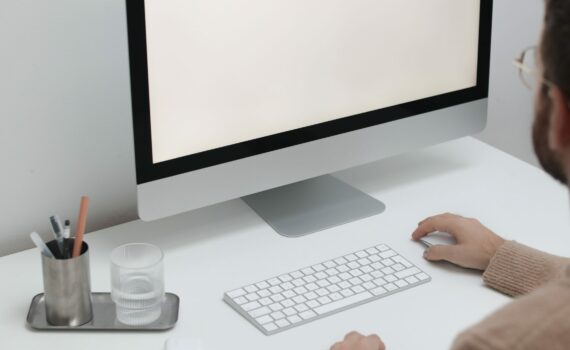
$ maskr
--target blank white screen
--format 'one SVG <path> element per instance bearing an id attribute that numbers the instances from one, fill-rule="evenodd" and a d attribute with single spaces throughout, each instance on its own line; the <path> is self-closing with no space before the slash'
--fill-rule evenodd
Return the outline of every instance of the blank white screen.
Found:
<path id="1" fill-rule="evenodd" d="M 159 162 L 385 107 L 475 86 L 476 82 L 480 0 L 150 0 L 145 1 L 153 163 Z"/>

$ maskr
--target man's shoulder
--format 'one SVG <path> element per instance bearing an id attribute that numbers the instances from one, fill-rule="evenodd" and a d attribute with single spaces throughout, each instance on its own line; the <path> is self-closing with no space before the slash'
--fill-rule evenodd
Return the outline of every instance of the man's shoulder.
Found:
<path id="1" fill-rule="evenodd" d="M 461 350 L 466 349 L 535 349 L 539 348 L 558 349 L 567 348 L 570 343 L 570 279 L 565 278 L 548 284 L 527 295 L 518 298 L 489 316 L 476 325 L 466 330 L 457 337 L 454 343 L 453 349 Z"/>

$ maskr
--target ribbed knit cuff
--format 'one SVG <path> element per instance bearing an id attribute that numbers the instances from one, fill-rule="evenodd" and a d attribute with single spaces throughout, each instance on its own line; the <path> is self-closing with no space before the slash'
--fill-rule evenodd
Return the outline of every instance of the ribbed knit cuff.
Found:
<path id="1" fill-rule="evenodd" d="M 484 282 L 489 286 L 501 292 L 511 296 L 515 296 L 527 293 L 533 290 L 547 281 L 551 278 L 556 267 L 549 260 L 547 254 L 513 241 L 507 241 L 499 248 L 483 275 Z"/>

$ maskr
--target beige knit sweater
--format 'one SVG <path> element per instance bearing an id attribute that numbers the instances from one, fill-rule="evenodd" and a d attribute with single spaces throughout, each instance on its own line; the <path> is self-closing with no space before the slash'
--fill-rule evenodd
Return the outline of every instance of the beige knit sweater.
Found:
<path id="1" fill-rule="evenodd" d="M 454 341 L 452 350 L 509 349 L 570 349 L 570 259 L 550 255 L 509 240 L 500 247 L 483 276 L 485 282 L 488 286 L 508 295 L 516 297 L 514 301 L 488 317 L 476 325 L 460 334 Z"/>

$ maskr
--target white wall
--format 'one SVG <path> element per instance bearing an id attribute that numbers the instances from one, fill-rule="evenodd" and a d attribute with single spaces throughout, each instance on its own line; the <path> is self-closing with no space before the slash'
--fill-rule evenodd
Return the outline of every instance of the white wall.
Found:
<path id="1" fill-rule="evenodd" d="M 30 247 L 28 233 L 34 229 L 49 238 L 48 218 L 53 212 L 76 221 L 80 195 L 89 194 L 92 199 L 88 231 L 110 226 L 136 218 L 134 166 L 131 130 L 125 11 L 123 0 L 1 0 L 0 5 L 0 113 L 2 124 L 0 131 L 0 256 Z M 531 95 L 520 84 L 510 61 L 523 47 L 536 42 L 542 14 L 542 0 L 495 0 L 495 10 L 489 127 L 479 138 L 532 163 L 535 162 L 530 143 Z"/>
<path id="2" fill-rule="evenodd" d="M 516 69 L 511 62 L 524 48 L 534 45 L 539 39 L 544 10 L 544 0 L 495 0 L 494 12 L 489 107 L 489 118 L 487 127 L 484 132 L 478 135 L 479 139 L 537 166 L 538 164 L 532 148 L 531 137 L 531 127 L 533 115 L 533 99 L 532 92 L 521 83 Z"/>

